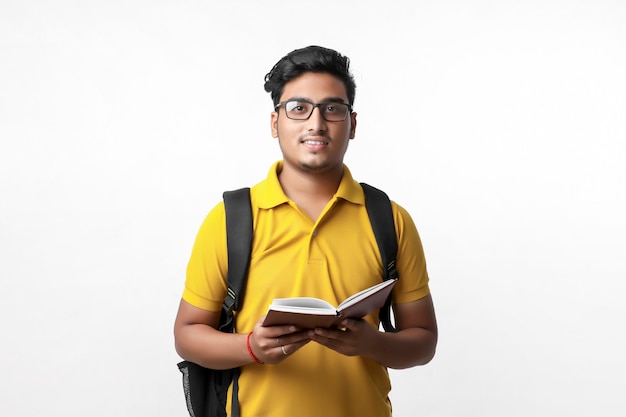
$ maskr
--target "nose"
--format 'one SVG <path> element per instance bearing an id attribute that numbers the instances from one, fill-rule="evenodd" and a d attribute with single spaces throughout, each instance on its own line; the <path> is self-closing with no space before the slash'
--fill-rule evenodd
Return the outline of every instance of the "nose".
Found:
<path id="1" fill-rule="evenodd" d="M 313 110 L 308 120 L 308 129 L 311 131 L 326 131 L 326 121 L 323 116 L 320 107 L 316 106 Z"/>

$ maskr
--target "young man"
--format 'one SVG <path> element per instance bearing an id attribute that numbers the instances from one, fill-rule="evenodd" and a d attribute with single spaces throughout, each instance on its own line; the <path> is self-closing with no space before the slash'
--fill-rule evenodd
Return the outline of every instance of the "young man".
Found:
<path id="1" fill-rule="evenodd" d="M 379 331 L 377 312 L 362 319 L 344 319 L 341 329 L 299 329 L 292 325 L 264 327 L 260 324 L 273 298 L 306 296 L 322 298 L 335 306 L 349 296 L 382 281 L 382 264 L 365 206 L 363 190 L 343 162 L 349 141 L 355 137 L 357 115 L 352 110 L 356 86 L 349 70 L 349 59 L 332 50 L 313 46 L 293 51 L 280 60 L 266 77 L 265 90 L 271 93 L 275 108 L 271 115 L 271 133 L 278 141 L 284 159 L 272 165 L 267 178 L 251 189 L 251 195 L 255 228 L 248 280 L 241 310 L 236 315 L 236 334 L 217 332 L 221 304 L 226 292 L 227 259 L 224 204 L 220 202 L 208 215 L 200 229 L 189 262 L 185 287 L 175 325 L 176 351 L 185 359 L 213 369 L 240 367 L 239 396 L 241 416 L 303 417 L 336 416 L 391 416 L 390 383 L 387 368 L 405 368 L 428 363 L 434 355 L 437 339 L 437 327 L 422 246 L 415 226 L 409 214 L 394 202 L 393 209 L 398 245 L 397 267 L 400 278 L 393 291 L 393 302 L 397 333 Z"/>

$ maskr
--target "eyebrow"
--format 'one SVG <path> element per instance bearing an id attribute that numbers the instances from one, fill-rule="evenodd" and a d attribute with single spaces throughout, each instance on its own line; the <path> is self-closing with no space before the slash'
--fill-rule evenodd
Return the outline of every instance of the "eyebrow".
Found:
<path id="1" fill-rule="evenodd" d="M 337 103 L 348 104 L 347 101 L 340 97 L 328 97 L 319 102 L 320 103 Z M 310 99 L 305 97 L 298 96 L 296 97 L 292 97 L 288 99 L 284 100 L 287 101 L 304 101 L 314 103 L 314 101 Z"/>

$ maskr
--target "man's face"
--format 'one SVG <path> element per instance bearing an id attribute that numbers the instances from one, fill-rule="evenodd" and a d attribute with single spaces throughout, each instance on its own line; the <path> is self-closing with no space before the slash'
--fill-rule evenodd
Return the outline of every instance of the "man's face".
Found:
<path id="1" fill-rule="evenodd" d="M 326 172 L 343 169 L 343 158 L 347 148 L 349 140 L 354 138 L 356 125 L 356 113 L 350 113 L 344 121 L 326 121 L 322 116 L 320 108 L 315 108 L 308 120 L 294 120 L 286 117 L 285 106 L 281 106 L 278 110 L 272 113 L 271 118 L 272 137 L 278 138 L 284 161 L 285 169 L 294 169 L 311 173 L 318 172 Z M 345 85 L 341 80 L 327 73 L 315 73 L 307 72 L 285 84 L 283 93 L 279 102 L 295 99 L 305 100 L 313 103 L 332 102 L 339 102 L 348 103 Z"/>

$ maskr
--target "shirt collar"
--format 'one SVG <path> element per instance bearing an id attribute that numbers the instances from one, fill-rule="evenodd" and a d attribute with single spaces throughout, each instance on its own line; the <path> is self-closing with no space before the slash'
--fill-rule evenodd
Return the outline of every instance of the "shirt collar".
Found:
<path id="1" fill-rule="evenodd" d="M 272 165 L 265 180 L 255 186 L 256 196 L 258 207 L 264 209 L 269 209 L 288 202 L 289 200 L 283 191 L 278 178 L 278 174 L 282 171 L 283 161 L 278 161 Z M 348 167 L 344 163 L 343 175 L 337 191 L 334 198 L 340 198 L 356 204 L 364 205 L 365 203 L 362 187 L 354 180 Z"/>

